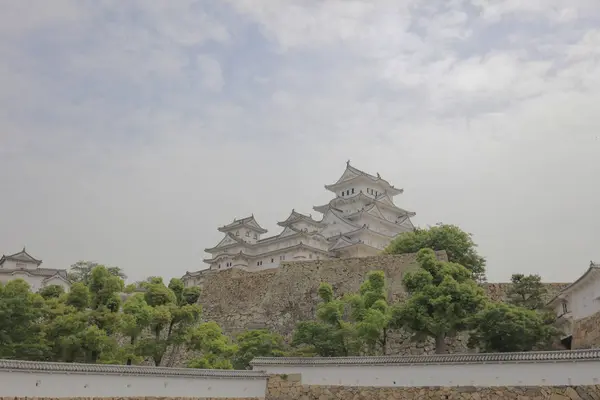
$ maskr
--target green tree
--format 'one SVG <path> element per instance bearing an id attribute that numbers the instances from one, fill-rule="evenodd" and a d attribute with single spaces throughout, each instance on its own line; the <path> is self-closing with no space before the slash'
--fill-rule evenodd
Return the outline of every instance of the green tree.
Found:
<path id="1" fill-rule="evenodd" d="M 285 344 L 282 336 L 265 329 L 251 330 L 243 332 L 236 337 L 238 349 L 233 359 L 233 365 L 235 369 L 249 369 L 250 361 L 256 357 L 279 357 L 285 355 Z"/>
<path id="2" fill-rule="evenodd" d="M 71 282 L 80 282 L 87 286 L 89 283 L 93 269 L 99 266 L 104 266 L 100 264 L 94 262 L 88 261 L 79 261 L 72 265 L 71 265 L 68 277 Z M 105 267 L 110 274 L 124 280 L 128 278 L 120 267 Z"/>
<path id="3" fill-rule="evenodd" d="M 476 314 L 472 322 L 474 328 L 470 335 L 469 347 L 476 348 L 484 352 L 517 352 L 548 349 L 559 333 L 553 326 L 546 323 L 542 314 L 526 308 L 504 303 L 490 303 L 483 310 Z"/>
<path id="4" fill-rule="evenodd" d="M 128 298 L 123 305 L 123 310 L 120 321 L 121 325 L 120 330 L 129 340 L 129 346 L 122 346 L 121 353 L 127 361 L 127 365 L 131 365 L 138 357 L 139 352 L 137 346 L 137 341 L 142 334 L 149 326 L 152 320 L 153 314 L 153 309 L 146 302 L 144 294 L 140 293 L 136 293 Z"/>
<path id="5" fill-rule="evenodd" d="M 37 294 L 31 293 L 29 284 L 20 278 L 9 282 L 5 285 L 0 284 L 0 358 L 32 360 L 43 359 L 48 351 L 47 343 L 43 335 L 42 326 L 38 323 L 43 315 L 44 298 Z"/>
<path id="6" fill-rule="evenodd" d="M 362 343 L 368 355 L 375 355 L 386 354 L 387 342 L 391 319 L 391 309 L 387 303 L 387 299 L 385 275 L 383 271 L 372 271 L 367 276 L 367 278 L 360 287 L 359 293 L 346 296 L 346 300 L 350 306 L 351 311 L 350 316 L 355 323 L 355 328 L 357 336 Z"/>
<path id="7" fill-rule="evenodd" d="M 403 233 L 391 242 L 384 251 L 389 254 L 398 254 L 415 253 L 422 249 L 428 248 L 436 251 L 445 250 L 449 261 L 463 266 L 472 272 L 475 278 L 480 281 L 484 280 L 485 272 L 485 259 L 478 254 L 476 250 L 477 246 L 472 239 L 472 235 L 465 232 L 455 225 L 443 224 L 438 224 L 427 229 L 417 228 L 412 232 Z"/>
<path id="8" fill-rule="evenodd" d="M 110 272 L 109 268 L 102 266 L 95 266 L 92 271 L 88 281 L 90 295 L 89 323 L 97 327 L 99 331 L 92 331 L 88 332 L 88 338 L 94 337 L 99 345 L 89 346 L 91 358 L 90 362 L 97 362 L 102 355 L 102 352 L 114 352 L 117 346 L 116 335 L 120 330 L 121 326 L 121 299 L 120 295 L 124 287 L 124 282 L 122 278 Z"/>
<path id="9" fill-rule="evenodd" d="M 188 367 L 193 368 L 216 369 L 233 369 L 231 359 L 238 350 L 237 346 L 231 343 L 229 338 L 223 334 L 221 329 L 217 323 L 212 321 L 200 324 L 190 329 L 187 333 L 185 342 L 188 349 L 202 354 L 189 361 Z"/>
<path id="10" fill-rule="evenodd" d="M 72 285 L 69 292 L 66 297 L 66 305 L 71 306 L 80 311 L 85 310 L 89 307 L 91 295 L 89 289 L 85 284 L 79 282 Z"/>
<path id="11" fill-rule="evenodd" d="M 180 279 L 172 279 L 167 287 L 161 278 L 153 277 L 143 284 L 145 302 L 152 308 L 152 315 L 149 326 L 152 336 L 141 339 L 139 347 L 142 354 L 152 359 L 156 366 L 160 365 L 169 347 L 174 346 L 178 348 L 189 340 L 190 330 L 198 324 L 201 314 L 201 308 L 197 303 L 199 293 L 197 288 L 184 288 Z"/>
<path id="12" fill-rule="evenodd" d="M 45 337 L 48 342 L 50 349 L 49 360 L 68 362 L 84 361 L 85 357 L 83 354 L 82 341 L 83 331 L 88 327 L 88 312 L 86 307 L 82 307 L 82 301 L 81 291 L 76 292 L 77 294 L 72 297 L 72 290 L 64 301 L 55 298 L 47 300 L 44 309 L 43 328 Z M 80 286 L 72 285 L 77 290 L 83 288 L 89 296 L 88 288 L 79 283 Z M 77 306 L 68 304 L 69 297 L 78 299 L 74 302 Z"/>
<path id="13" fill-rule="evenodd" d="M 360 349 L 360 345 L 354 325 L 344 320 L 344 316 L 346 312 L 346 303 L 340 299 L 335 299 L 332 286 L 327 283 L 321 283 L 318 292 L 321 302 L 317 307 L 317 321 L 302 321 L 298 323 L 293 335 L 292 346 L 309 346 L 314 352 L 320 356 L 346 356 L 358 354 Z"/>
<path id="14" fill-rule="evenodd" d="M 459 332 L 467 330 L 469 326 L 469 319 L 485 306 L 487 299 L 483 290 L 473 279 L 471 271 L 457 263 L 439 261 L 432 249 L 422 249 L 417 253 L 417 258 L 420 268 L 415 271 L 408 272 L 403 279 L 403 283 L 409 295 L 406 301 L 394 307 L 392 314 L 392 325 L 398 328 L 404 328 L 413 333 L 416 340 L 422 340 L 431 336 L 435 341 L 437 355 L 446 351 L 445 338 L 454 336 Z"/>
<path id="15" fill-rule="evenodd" d="M 531 310 L 542 310 L 545 306 L 545 299 L 548 291 L 542 282 L 540 275 L 535 275 L 513 274 L 511 278 L 511 285 L 507 292 L 507 299 L 508 303 Z"/>
<path id="16" fill-rule="evenodd" d="M 58 298 L 51 298 L 46 301 L 44 325 L 44 330 L 51 347 L 51 359 L 58 361 L 95 363 L 106 357 L 112 358 L 117 349 L 116 335 L 119 331 L 121 325 L 120 300 L 119 294 L 123 287 L 122 279 L 114 275 L 104 266 L 95 266 L 87 278 L 87 285 L 82 282 L 78 282 L 73 284 L 69 293 Z"/>
<path id="17" fill-rule="evenodd" d="M 45 287 L 44 287 L 38 291 L 38 294 L 42 296 L 45 300 L 52 298 L 60 298 L 65 292 L 64 287 L 60 285 L 50 285 Z"/>

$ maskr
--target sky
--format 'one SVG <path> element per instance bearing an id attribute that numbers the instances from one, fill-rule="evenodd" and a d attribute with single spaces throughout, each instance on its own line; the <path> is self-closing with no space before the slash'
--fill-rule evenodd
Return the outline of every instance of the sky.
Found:
<path id="1" fill-rule="evenodd" d="M 586 270 L 591 259 L 600 262 L 600 5 L 599 0 L 364 0 L 207 0 L 0 0 L 0 253 L 13 254 L 24 246 L 48 268 L 66 268 L 81 259 L 122 267 L 132 281 L 155 275 L 170 277 L 205 268 L 205 250 L 223 237 L 215 228 L 252 213 L 271 235 L 292 210 L 319 215 L 311 207 L 326 203 L 334 196 L 323 188 L 338 179 L 350 159 L 353 166 L 383 177 L 406 192 L 395 199 L 398 206 L 417 212 L 413 222 L 422 228 L 439 222 L 456 224 L 472 235 L 487 263 L 489 281 L 507 281 L 512 273 L 539 274 L 547 281 L 571 282 Z"/>

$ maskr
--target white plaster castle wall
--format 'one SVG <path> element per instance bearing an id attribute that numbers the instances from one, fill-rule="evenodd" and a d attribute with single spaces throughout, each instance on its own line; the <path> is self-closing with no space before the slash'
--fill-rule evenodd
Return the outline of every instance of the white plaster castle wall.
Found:
<path id="1" fill-rule="evenodd" d="M 24 271 L 18 271 L 14 273 L 9 275 L 0 274 L 0 282 L 6 283 L 12 280 L 18 279 L 22 279 L 27 282 L 30 286 L 32 291 L 36 292 L 43 287 L 43 281 L 45 277 L 37 276 L 32 276 L 28 274 Z"/>
<path id="2" fill-rule="evenodd" d="M 354 195 L 359 194 L 361 191 L 365 194 L 371 197 L 375 197 L 375 194 L 371 195 L 370 190 L 372 189 L 374 194 L 376 192 L 379 194 L 383 193 L 385 189 L 384 186 L 375 183 L 366 179 L 361 179 L 359 180 L 355 180 L 341 187 L 336 192 L 336 196 L 341 197 L 350 197 Z M 354 189 L 354 193 L 352 193 L 352 189 Z M 346 194 L 349 189 L 349 194 Z"/>
<path id="3" fill-rule="evenodd" d="M 66 293 L 70 291 L 70 285 L 63 280 L 55 277 L 53 277 L 45 282 L 44 285 L 45 286 L 56 285 L 62 286 Z"/>
<path id="4" fill-rule="evenodd" d="M 600 311 L 600 279 L 595 278 L 575 289 L 568 297 L 568 308 L 571 313 L 572 317 L 576 320 L 590 316 Z"/>
<path id="5" fill-rule="evenodd" d="M 291 365 L 264 365 L 254 366 L 254 370 L 264 371 L 269 374 L 301 374 L 303 385 L 357 386 L 402 387 L 452 386 L 553 386 L 576 385 L 600 385 L 600 360 L 596 361 L 549 362 L 489 363 L 422 365 L 383 366 L 371 365 L 330 366 L 310 365 L 297 366 Z"/>
<path id="6" fill-rule="evenodd" d="M 22 269 L 22 268 L 26 269 L 30 269 L 32 270 L 37 268 L 37 264 L 33 263 L 18 262 L 14 260 L 5 260 L 5 261 L 2 266 L 2 270 L 9 270 Z"/>
<path id="7" fill-rule="evenodd" d="M 264 398 L 266 391 L 267 378 L 258 378 L 180 377 L 146 376 L 74 373 L 31 371 L 16 371 L 0 370 L 0 397 L 28 397 L 77 398 L 110 397 L 114 398 L 141 397 L 201 398 L 205 397 L 214 398 Z"/>

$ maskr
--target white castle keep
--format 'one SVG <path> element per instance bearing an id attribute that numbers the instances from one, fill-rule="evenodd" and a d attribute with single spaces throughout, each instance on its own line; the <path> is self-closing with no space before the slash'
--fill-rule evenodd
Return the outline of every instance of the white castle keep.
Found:
<path id="1" fill-rule="evenodd" d="M 312 208 L 323 215 L 320 221 L 293 210 L 286 220 L 277 223 L 283 229 L 278 235 L 262 238 L 268 232 L 258 224 L 253 215 L 242 219 L 236 219 L 231 223 L 217 229 L 225 235 L 216 246 L 204 250 L 212 256 L 204 261 L 208 264 L 211 271 L 237 268 L 252 271 L 278 267 L 282 261 L 291 261 L 372 256 L 380 253 L 397 235 L 415 229 L 410 219 L 416 214 L 398 207 L 394 204 L 393 197 L 402 193 L 404 189 L 397 189 L 378 175 L 374 176 L 352 167 L 348 161 L 344 172 L 337 182 L 324 186 L 336 196 L 327 204 Z M 196 277 L 207 270 L 195 272 L 187 272 L 183 279 L 189 285 L 193 285 Z"/>

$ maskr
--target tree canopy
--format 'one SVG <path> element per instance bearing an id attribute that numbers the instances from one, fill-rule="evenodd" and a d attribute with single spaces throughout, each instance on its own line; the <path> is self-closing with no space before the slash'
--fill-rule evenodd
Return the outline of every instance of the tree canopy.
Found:
<path id="1" fill-rule="evenodd" d="M 308 346 L 313 350 L 315 354 L 326 357 L 341 356 L 349 356 L 357 353 L 359 345 L 354 327 L 343 318 L 346 312 L 346 303 L 341 299 L 335 298 L 332 286 L 328 283 L 324 282 L 319 287 L 318 292 L 321 302 L 317 307 L 317 319 L 313 321 L 302 321 L 297 324 L 292 343 L 295 346 Z"/>
<path id="2" fill-rule="evenodd" d="M 531 310 L 542 310 L 545 306 L 545 298 L 547 294 L 547 289 L 544 284 L 543 284 L 539 275 L 535 275 L 513 274 L 511 277 L 511 285 L 507 293 L 507 301 L 511 304 Z"/>
<path id="3" fill-rule="evenodd" d="M 387 341 L 391 318 L 391 310 L 387 301 L 386 283 L 384 271 L 372 271 L 367 275 L 367 279 L 363 282 L 357 294 L 349 294 L 345 299 L 350 307 L 350 320 L 354 322 L 354 327 L 358 338 L 362 343 L 362 349 L 365 354 L 372 355 L 385 355 L 387 351 Z"/>
<path id="4" fill-rule="evenodd" d="M 384 251 L 389 254 L 397 254 L 416 253 L 423 249 L 431 249 L 435 251 L 445 250 L 449 261 L 453 263 L 459 264 L 470 270 L 477 280 L 484 280 L 485 274 L 485 259 L 477 253 L 477 246 L 472 238 L 472 234 L 465 232 L 456 225 L 444 224 L 438 224 L 427 229 L 417 228 L 411 232 L 403 233 L 391 242 Z"/>
<path id="5" fill-rule="evenodd" d="M 129 364 L 151 362 L 158 366 L 172 366 L 175 353 L 181 350 L 192 354 L 187 367 L 220 369 L 247 368 L 254 357 L 291 355 L 306 356 L 339 356 L 384 355 L 389 353 L 389 336 L 394 331 L 406 330 L 414 340 L 433 340 L 437 354 L 446 352 L 446 340 L 462 332 L 470 333 L 469 346 L 480 351 L 526 351 L 550 348 L 559 335 L 553 325 L 554 315 L 545 308 L 546 289 L 539 276 L 518 274 L 512 276 L 512 285 L 507 292 L 507 303 L 492 302 L 476 280 L 483 275 L 485 260 L 477 254 L 470 236 L 451 224 L 438 226 L 403 235 L 392 243 L 386 251 L 394 254 L 417 251 L 418 268 L 404 274 L 402 281 L 408 297 L 392 304 L 384 271 L 370 271 L 356 292 L 339 295 L 330 283 L 322 282 L 317 290 L 319 300 L 314 319 L 298 321 L 289 347 L 282 336 L 266 329 L 243 331 L 233 338 L 225 334 L 216 321 L 203 321 L 199 287 L 186 287 L 180 279 L 172 279 L 167 283 L 160 277 L 152 277 L 126 286 L 120 269 L 87 262 L 78 262 L 70 273 L 76 279 L 67 293 L 61 286 L 51 285 L 34 294 L 25 280 L 17 279 L 0 285 L 0 358 L 73 362 Z M 446 250 L 450 261 L 440 261 L 433 250 Z"/>
<path id="6" fill-rule="evenodd" d="M 457 333 L 468 330 L 470 318 L 485 306 L 487 298 L 483 290 L 473 279 L 471 271 L 458 263 L 439 261 L 432 249 L 421 249 L 417 255 L 417 260 L 420 266 L 417 270 L 406 273 L 403 279 L 404 285 L 409 296 L 406 301 L 394 307 L 393 312 L 393 326 L 404 328 L 413 333 L 414 340 L 422 340 L 428 337 L 435 339 L 436 353 L 444 353 L 446 349 L 445 341 L 447 337 L 454 337 Z"/>
<path id="7" fill-rule="evenodd" d="M 250 365 L 250 361 L 256 357 L 273 357 L 284 356 L 287 354 L 285 342 L 282 336 L 265 329 L 251 330 L 240 333 L 236 338 L 238 348 L 233 360 L 233 367 L 236 369 L 249 369 Z"/>
<path id="8" fill-rule="evenodd" d="M 476 314 L 472 322 L 475 329 L 470 333 L 469 347 L 476 348 L 484 352 L 518 352 L 536 350 L 545 350 L 551 347 L 553 341 L 557 336 L 558 332 L 553 325 L 547 323 L 541 313 L 523 307 L 502 303 L 489 303 L 485 309 Z"/>
<path id="9" fill-rule="evenodd" d="M 70 281 L 75 283 L 80 282 L 88 286 L 92 271 L 97 267 L 102 266 L 107 270 L 109 274 L 117 277 L 123 280 L 128 278 L 120 267 L 107 267 L 92 261 L 79 261 L 74 264 L 70 266 L 70 270 L 68 273 L 68 277 Z"/>

